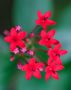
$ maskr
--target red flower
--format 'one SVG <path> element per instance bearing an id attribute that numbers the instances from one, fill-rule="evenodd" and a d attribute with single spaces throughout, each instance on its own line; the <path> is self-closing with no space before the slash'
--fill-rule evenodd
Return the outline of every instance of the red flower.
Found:
<path id="1" fill-rule="evenodd" d="M 51 17 L 51 13 L 52 12 L 48 11 L 43 15 L 42 15 L 41 11 L 38 11 L 37 15 L 38 13 L 38 20 L 36 20 L 36 24 L 39 25 L 41 25 L 45 30 L 46 28 L 46 26 L 55 25 L 56 23 L 57 22 L 47 19 Z"/>
<path id="2" fill-rule="evenodd" d="M 29 61 L 29 63 L 24 65 L 22 68 L 23 71 L 26 71 L 26 79 L 29 80 L 30 80 L 30 79 L 32 75 L 37 78 L 40 79 L 41 77 L 40 70 L 43 68 L 44 64 L 39 62 L 40 63 L 36 62 L 35 58 L 31 58 Z"/>
<path id="3" fill-rule="evenodd" d="M 61 44 L 59 44 L 55 46 L 53 50 L 51 47 L 48 51 L 48 55 L 58 62 L 60 64 L 62 64 L 60 57 L 61 56 L 67 54 L 67 50 L 61 50 L 60 47 L 61 49 Z"/>
<path id="4" fill-rule="evenodd" d="M 49 48 L 53 47 L 51 46 L 56 44 L 60 42 L 52 37 L 54 36 L 56 31 L 54 30 L 52 30 L 47 33 L 46 32 L 45 30 L 42 30 L 40 34 L 41 36 L 41 40 L 39 42 L 40 45 L 45 46 Z"/>
<path id="5" fill-rule="evenodd" d="M 47 81 L 50 77 L 51 75 L 54 79 L 58 80 L 59 78 L 58 73 L 56 71 L 62 70 L 64 67 L 63 65 L 59 64 L 59 65 L 55 63 L 57 62 L 49 62 L 48 60 L 48 65 L 45 69 L 46 75 L 45 74 L 45 78 Z M 49 60 L 51 59 L 50 57 Z"/>
<path id="6" fill-rule="evenodd" d="M 26 35 L 26 32 L 24 31 L 22 31 L 18 33 L 17 32 L 15 28 L 12 28 L 10 32 L 10 35 L 5 37 L 4 40 L 9 43 L 10 43 L 10 50 L 13 51 L 17 46 L 21 48 L 25 47 L 25 44 L 23 40 L 21 39 L 24 39 Z"/>

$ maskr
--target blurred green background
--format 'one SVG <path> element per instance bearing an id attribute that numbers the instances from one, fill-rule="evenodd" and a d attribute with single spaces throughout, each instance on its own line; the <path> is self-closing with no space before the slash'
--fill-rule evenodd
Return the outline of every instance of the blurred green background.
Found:
<path id="1" fill-rule="evenodd" d="M 71 90 L 71 0 L 0 0 L 0 90 Z M 34 28 L 35 24 L 35 20 L 37 17 L 37 11 L 40 10 L 44 13 L 48 10 L 51 10 L 52 12 L 52 19 L 56 21 L 57 23 L 57 25 L 50 28 L 53 28 L 57 30 L 57 33 L 55 37 L 59 40 L 60 40 L 63 46 L 63 48 L 69 51 L 69 53 L 63 57 L 62 56 L 63 63 L 65 67 L 64 70 L 59 72 L 59 77 L 61 78 L 57 81 L 51 78 L 47 81 L 44 80 L 44 74 L 42 73 L 43 78 L 40 80 L 34 78 L 34 77 L 29 81 L 26 80 L 25 77 L 24 73 L 18 70 L 16 66 L 17 61 L 13 62 L 10 62 L 9 58 L 10 58 L 9 48 L 8 44 L 4 42 L 3 37 L 3 32 L 5 29 L 9 29 L 12 27 L 10 26 L 20 25 L 29 33 Z"/>

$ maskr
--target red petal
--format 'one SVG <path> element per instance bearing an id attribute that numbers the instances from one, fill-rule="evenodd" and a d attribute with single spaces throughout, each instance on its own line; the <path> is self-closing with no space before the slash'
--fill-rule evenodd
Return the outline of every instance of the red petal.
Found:
<path id="1" fill-rule="evenodd" d="M 22 71 L 26 71 L 28 68 L 28 64 L 27 64 L 23 66 L 22 67 Z"/>
<path id="2" fill-rule="evenodd" d="M 46 38 L 47 36 L 47 35 L 46 31 L 42 30 L 40 35 L 41 35 L 42 38 Z"/>
<path id="3" fill-rule="evenodd" d="M 25 38 L 27 33 L 24 31 L 18 33 L 18 37 L 21 39 Z"/>
<path id="4" fill-rule="evenodd" d="M 54 61 L 53 61 L 50 66 L 51 66 L 51 67 L 53 71 L 56 65 L 56 62 Z"/>
<path id="5" fill-rule="evenodd" d="M 40 18 L 42 17 L 42 14 L 40 10 L 38 10 L 37 14 L 39 19 Z"/>
<path id="6" fill-rule="evenodd" d="M 54 48 L 55 53 L 57 51 L 61 48 L 62 45 L 60 44 L 61 43 L 57 44 Z"/>
<path id="7" fill-rule="evenodd" d="M 62 64 L 62 61 L 59 56 L 54 56 L 54 60 L 55 60 L 57 64 Z"/>
<path id="8" fill-rule="evenodd" d="M 44 15 L 45 17 L 50 18 L 51 16 L 51 11 L 47 11 Z"/>
<path id="9" fill-rule="evenodd" d="M 48 59 L 48 65 L 52 65 L 51 64 L 53 60 L 50 56 Z"/>
<path id="10" fill-rule="evenodd" d="M 36 70 L 38 71 L 33 72 L 33 76 L 39 79 L 41 78 L 41 74 L 40 71 Z"/>
<path id="11" fill-rule="evenodd" d="M 45 46 L 45 43 L 43 39 L 39 41 L 39 44 L 43 46 L 44 44 Z"/>
<path id="12" fill-rule="evenodd" d="M 58 73 L 56 72 L 52 72 L 51 74 L 54 79 L 58 80 L 59 78 Z"/>
<path id="13" fill-rule="evenodd" d="M 48 80 L 49 79 L 51 74 L 48 72 L 47 72 L 45 76 L 45 80 Z"/>
<path id="14" fill-rule="evenodd" d="M 53 51 L 51 47 L 48 51 L 48 55 L 51 56 L 53 55 Z"/>
<path id="15" fill-rule="evenodd" d="M 49 41 L 45 44 L 47 48 L 51 48 L 52 46 L 50 45 L 52 45 L 50 41 Z"/>
<path id="16" fill-rule="evenodd" d="M 39 63 L 35 63 L 37 64 L 35 65 L 38 70 L 39 68 L 39 71 L 43 71 L 44 65 L 44 63 L 40 62 Z"/>
<path id="17" fill-rule="evenodd" d="M 47 25 L 55 25 L 57 23 L 55 21 L 51 20 L 47 20 Z"/>
<path id="18" fill-rule="evenodd" d="M 50 66 L 48 66 L 45 68 L 45 72 L 51 71 L 50 70 Z"/>
<path id="19" fill-rule="evenodd" d="M 51 39 L 51 43 L 56 45 L 57 43 L 58 45 L 59 41 L 55 39 Z"/>
<path id="20" fill-rule="evenodd" d="M 13 51 L 16 47 L 16 43 L 11 43 L 10 46 L 10 50 Z"/>
<path id="21" fill-rule="evenodd" d="M 24 48 L 25 47 L 25 43 L 22 41 L 18 41 L 17 44 L 17 46 L 21 47 L 19 48 Z"/>
<path id="22" fill-rule="evenodd" d="M 41 25 L 43 28 L 43 29 L 47 30 L 47 23 L 45 22 L 46 23 L 41 23 Z"/>
<path id="23" fill-rule="evenodd" d="M 40 20 L 36 20 L 35 23 L 38 25 L 40 25 Z"/>
<path id="24" fill-rule="evenodd" d="M 64 55 L 68 53 L 68 51 L 66 50 L 60 50 L 59 53 L 60 55 Z"/>
<path id="25" fill-rule="evenodd" d="M 55 35 L 56 31 L 57 30 L 52 30 L 47 33 L 48 37 L 49 38 L 53 37 Z"/>
<path id="26" fill-rule="evenodd" d="M 29 80 L 30 80 L 30 79 L 32 76 L 32 72 L 31 71 L 27 71 L 26 74 L 26 79 Z"/>
<path id="27" fill-rule="evenodd" d="M 55 67 L 55 71 L 63 70 L 64 68 L 64 66 L 63 65 L 59 65 Z"/>
<path id="28" fill-rule="evenodd" d="M 11 36 L 8 36 L 4 38 L 5 42 L 12 42 Z"/>
<path id="29" fill-rule="evenodd" d="M 35 58 L 31 58 L 29 62 L 30 65 L 34 65 L 36 61 L 36 59 Z"/>
<path id="30" fill-rule="evenodd" d="M 16 29 L 14 28 L 12 28 L 10 33 L 12 37 L 13 36 L 16 36 L 17 34 Z"/>

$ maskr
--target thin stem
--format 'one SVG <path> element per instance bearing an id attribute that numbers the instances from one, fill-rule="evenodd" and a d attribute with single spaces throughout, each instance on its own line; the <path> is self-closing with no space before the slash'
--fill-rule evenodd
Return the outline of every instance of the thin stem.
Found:
<path id="1" fill-rule="evenodd" d="M 47 65 L 45 61 L 44 63 L 44 60 L 38 55 L 35 56 L 39 59 L 41 60 L 39 61 L 41 61 L 46 65 Z"/>
<path id="2" fill-rule="evenodd" d="M 20 58 L 21 56 L 22 58 L 25 62 L 25 63 L 29 63 L 28 62 L 24 56 L 22 55 L 24 54 L 19 54 Z"/>
<path id="3" fill-rule="evenodd" d="M 36 27 L 35 25 L 35 27 L 32 31 L 31 33 L 34 33 L 39 26 L 38 24 Z"/>
<path id="4" fill-rule="evenodd" d="M 37 51 L 41 51 L 47 53 L 47 50 L 39 49 L 41 48 L 36 48 Z"/>
<path id="5" fill-rule="evenodd" d="M 40 25 L 36 25 L 33 30 L 32 30 L 28 36 L 28 38 L 31 33 L 35 33 L 36 30 L 39 26 Z"/>

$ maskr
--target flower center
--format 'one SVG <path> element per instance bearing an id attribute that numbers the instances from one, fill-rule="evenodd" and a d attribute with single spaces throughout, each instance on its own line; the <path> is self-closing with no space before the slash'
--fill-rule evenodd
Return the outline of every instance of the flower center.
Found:
<path id="1" fill-rule="evenodd" d="M 43 15 L 42 20 L 42 22 L 45 22 L 48 18 L 49 17 L 44 17 Z"/>
<path id="2" fill-rule="evenodd" d="M 56 54 L 56 56 L 61 56 L 58 54 Z"/>
<path id="3" fill-rule="evenodd" d="M 35 70 L 34 66 L 30 66 L 30 68 L 32 71 L 36 71 Z"/>
<path id="4" fill-rule="evenodd" d="M 13 37 L 13 41 L 16 42 L 18 41 L 18 38 L 17 37 Z"/>
<path id="5" fill-rule="evenodd" d="M 46 41 L 49 41 L 50 39 L 51 38 L 46 38 Z"/>
<path id="6" fill-rule="evenodd" d="M 47 39 L 50 40 L 50 38 Z"/>

